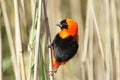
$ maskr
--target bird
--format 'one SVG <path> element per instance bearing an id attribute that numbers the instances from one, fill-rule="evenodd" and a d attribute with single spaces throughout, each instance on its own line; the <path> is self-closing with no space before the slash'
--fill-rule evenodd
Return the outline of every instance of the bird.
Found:
<path id="1" fill-rule="evenodd" d="M 71 59 L 76 54 L 79 47 L 78 42 L 78 25 L 76 21 L 72 19 L 66 18 L 68 19 L 65 19 L 56 24 L 60 29 L 60 30 L 55 36 L 52 43 L 50 45 L 52 48 L 52 53 L 53 51 L 52 57 L 53 71 L 50 71 L 50 74 L 52 74 L 56 73 L 58 69 L 60 66 L 61 65 L 63 65 Z"/>

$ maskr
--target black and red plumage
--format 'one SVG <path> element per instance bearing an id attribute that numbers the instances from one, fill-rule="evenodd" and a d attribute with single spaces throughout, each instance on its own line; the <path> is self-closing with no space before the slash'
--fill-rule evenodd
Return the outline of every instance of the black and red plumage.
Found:
<path id="1" fill-rule="evenodd" d="M 63 20 L 56 25 L 59 26 L 61 30 L 59 33 L 57 33 L 51 45 L 53 49 L 53 57 L 52 61 L 53 65 L 53 70 L 56 71 L 57 71 L 57 70 L 59 66 L 64 64 L 70 60 L 76 53 L 78 49 L 79 45 L 78 44 L 78 25 L 76 21 L 71 19 L 67 19 Z"/>

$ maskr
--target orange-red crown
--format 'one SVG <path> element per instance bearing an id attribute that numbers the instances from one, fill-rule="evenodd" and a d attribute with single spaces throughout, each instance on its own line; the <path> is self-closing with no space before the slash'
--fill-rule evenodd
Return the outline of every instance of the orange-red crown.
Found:
<path id="1" fill-rule="evenodd" d="M 66 19 L 66 21 L 68 25 L 68 33 L 73 36 L 77 36 L 78 34 L 78 25 L 76 21 L 71 19 Z"/>
<path id="2" fill-rule="evenodd" d="M 76 21 L 71 19 L 66 19 L 64 20 L 63 20 L 59 23 L 56 25 L 58 26 L 62 29 L 61 30 L 59 34 L 61 38 L 65 38 L 69 36 L 71 36 L 76 37 L 78 34 L 78 25 Z"/>

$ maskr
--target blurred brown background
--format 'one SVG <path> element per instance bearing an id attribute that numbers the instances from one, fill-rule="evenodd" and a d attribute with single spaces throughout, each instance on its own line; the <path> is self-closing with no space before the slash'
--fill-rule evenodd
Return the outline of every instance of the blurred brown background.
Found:
<path id="1" fill-rule="evenodd" d="M 60 29 L 56 26 L 56 23 L 64 19 L 69 18 L 76 20 L 79 26 L 79 49 L 75 57 L 68 62 L 68 63 L 63 66 L 62 65 L 54 76 L 56 80 L 120 80 L 120 0 L 46 0 L 47 13 L 49 22 L 51 37 L 53 41 L 54 36 L 58 33 Z M 13 0 L 0 0 L 0 36 L 0 40 L 2 40 L 2 43 L 0 47 L 0 49 L 2 45 L 2 52 L 0 52 L 2 56 L 2 66 L 0 66 L 2 68 L 2 72 L 3 80 L 15 80 L 14 74 L 13 67 L 11 60 L 10 48 L 8 43 L 8 39 L 5 26 L 6 26 L 3 10 L 6 10 L 7 12 L 8 17 L 13 37 L 12 36 L 14 43 L 15 41 L 15 19 L 14 8 L 14 4 Z M 28 60 L 27 47 L 28 47 L 30 32 L 31 27 L 34 16 L 34 7 L 32 7 L 34 4 L 34 0 L 18 0 L 20 23 L 22 38 L 22 44 L 24 52 L 24 57 L 27 62 Z M 43 51 L 46 69 L 46 73 L 48 73 L 48 61 L 48 55 L 45 51 L 46 47 L 47 44 L 44 43 L 46 31 L 45 33 L 44 26 L 42 26 L 41 29 L 41 43 Z M 42 24 L 44 24 L 44 14 L 42 10 Z M 1 4 L 5 3 L 6 9 L 5 9 L 4 5 Z M 25 65 L 29 65 L 26 62 Z"/>

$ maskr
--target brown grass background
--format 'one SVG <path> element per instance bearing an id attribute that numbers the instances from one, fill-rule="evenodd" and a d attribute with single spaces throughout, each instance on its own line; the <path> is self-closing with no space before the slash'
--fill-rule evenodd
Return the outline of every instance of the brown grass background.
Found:
<path id="1" fill-rule="evenodd" d="M 120 0 L 46 0 L 46 4 L 47 12 L 49 22 L 51 37 L 52 41 L 54 37 L 60 30 L 56 25 L 56 23 L 64 19 L 69 18 L 76 20 L 79 26 L 79 49 L 76 55 L 68 63 L 63 66 L 62 65 L 54 76 L 55 80 L 120 80 Z M 14 61 L 12 62 L 17 57 L 13 57 L 14 53 L 18 53 L 13 51 L 15 50 L 11 47 L 10 43 L 14 45 L 14 46 L 16 50 L 15 44 L 19 46 L 21 46 L 19 44 L 15 43 L 16 38 L 16 34 L 18 36 L 16 33 L 16 28 L 15 23 L 16 25 L 15 15 L 14 10 L 15 12 L 14 0 L 0 0 L 0 80 L 18 80 L 15 76 L 15 72 L 17 69 L 15 70 Z M 32 22 L 34 18 L 34 9 L 33 4 L 34 6 L 34 0 L 17 0 L 18 2 L 19 16 L 21 32 L 22 45 L 24 56 L 25 67 L 26 71 L 26 77 L 28 77 L 27 72 L 29 57 L 29 55 L 27 49 L 29 41 L 31 26 L 32 26 Z M 48 54 L 46 44 L 47 46 L 46 40 L 47 38 L 44 25 L 45 24 L 43 11 L 42 9 L 41 26 L 42 24 L 41 31 L 41 35 L 40 37 L 45 65 L 47 78 L 45 80 L 49 79 L 48 70 Z M 13 39 L 12 41 L 13 43 L 10 42 L 9 39 Z M 9 32 L 9 27 L 11 31 L 11 33 L 7 33 Z M 6 17 L 6 14 L 8 19 L 7 21 Z M 23 80 L 27 80 L 22 78 L 21 78 Z M 39 0 L 35 1 L 39 2 Z M 9 35 L 12 34 L 12 36 Z"/>

